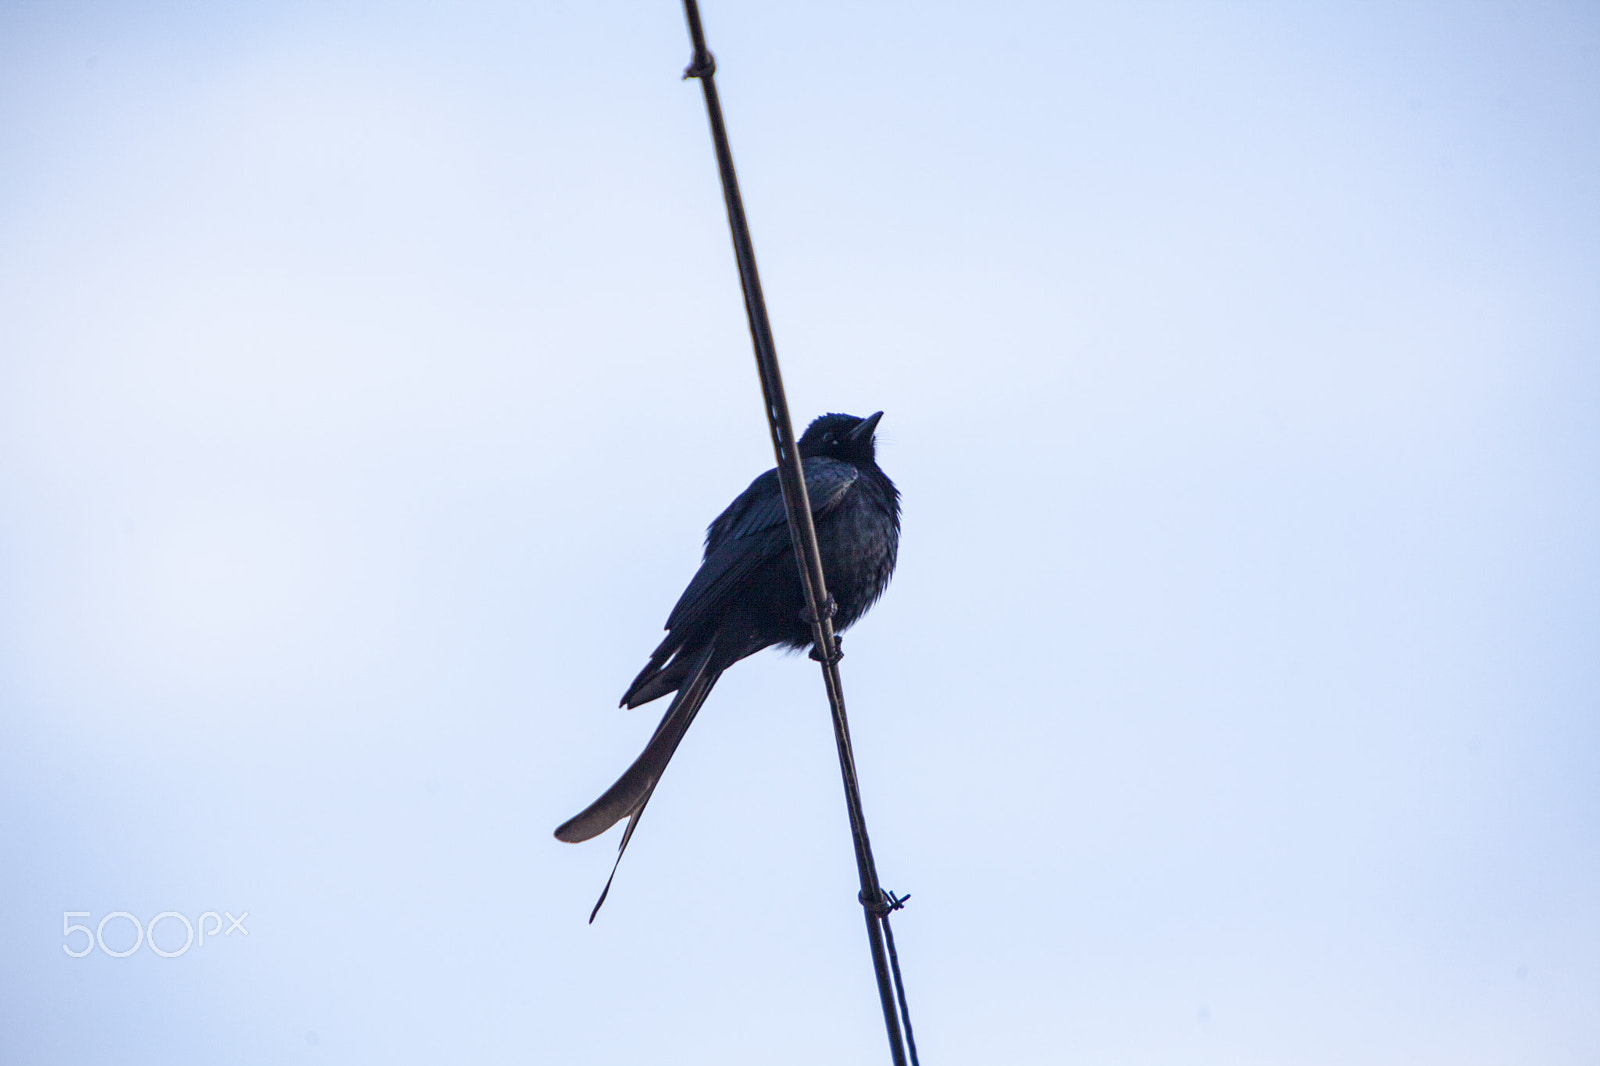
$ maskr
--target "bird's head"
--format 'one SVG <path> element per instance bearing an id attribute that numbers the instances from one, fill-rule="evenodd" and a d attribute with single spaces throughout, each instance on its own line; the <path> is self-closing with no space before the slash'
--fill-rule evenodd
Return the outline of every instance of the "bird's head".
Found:
<path id="1" fill-rule="evenodd" d="M 874 442 L 875 429 L 884 412 L 880 411 L 865 418 L 845 414 L 829 413 L 816 418 L 808 427 L 798 442 L 799 454 L 804 458 L 819 456 L 846 461 L 872 461 L 875 455 Z"/>

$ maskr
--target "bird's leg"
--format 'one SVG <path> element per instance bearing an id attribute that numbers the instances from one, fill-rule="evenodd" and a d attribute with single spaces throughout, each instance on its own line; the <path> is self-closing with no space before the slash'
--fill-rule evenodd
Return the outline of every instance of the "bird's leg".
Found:
<path id="1" fill-rule="evenodd" d="M 838 606 L 837 602 L 830 592 L 823 609 L 825 616 L 831 620 L 837 614 Z M 809 627 L 815 626 L 816 620 L 808 604 L 800 609 L 799 615 L 802 621 Z"/>
<path id="2" fill-rule="evenodd" d="M 838 606 L 837 602 L 830 592 L 824 607 L 825 616 L 831 620 L 837 614 Z M 800 610 L 801 620 L 809 627 L 815 627 L 816 621 L 808 605 Z M 834 638 L 834 646 L 835 650 L 831 663 L 837 663 L 843 656 L 841 638 L 836 634 Z M 809 655 L 814 661 L 826 663 L 830 661 L 814 643 Z"/>

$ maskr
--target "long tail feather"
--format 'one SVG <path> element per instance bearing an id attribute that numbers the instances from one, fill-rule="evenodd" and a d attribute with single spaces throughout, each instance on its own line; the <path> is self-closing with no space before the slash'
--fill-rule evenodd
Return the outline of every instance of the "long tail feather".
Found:
<path id="1" fill-rule="evenodd" d="M 624 832 L 613 867 L 599 897 L 593 907 L 587 923 L 592 924 L 606 899 L 618 868 L 623 854 L 643 812 L 644 807 L 648 801 L 648 797 L 642 805 L 630 816 L 628 824 Z"/>
<path id="2" fill-rule="evenodd" d="M 702 651 L 642 753 L 612 786 L 590 806 L 555 830 L 556 839 L 573 843 L 588 840 L 604 832 L 625 816 L 629 819 L 612 873 L 590 917 L 591 923 L 607 895 L 618 865 L 647 803 L 676 749 L 720 674 L 720 670 L 710 669 L 716 646 L 712 642 Z"/>

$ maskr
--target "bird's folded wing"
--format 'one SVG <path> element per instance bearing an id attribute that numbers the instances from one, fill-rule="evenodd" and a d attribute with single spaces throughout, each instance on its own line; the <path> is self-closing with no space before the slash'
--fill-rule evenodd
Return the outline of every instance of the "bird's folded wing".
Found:
<path id="1" fill-rule="evenodd" d="M 775 470 L 762 475 L 714 522 L 708 532 L 707 549 L 703 563 L 671 612 L 666 628 L 670 630 L 692 629 L 697 622 L 716 613 L 726 595 L 759 566 L 791 551 L 785 508 Z M 856 465 L 817 457 L 804 462 L 807 491 L 813 516 L 822 517 L 838 507 L 861 474 Z"/>
<path id="2" fill-rule="evenodd" d="M 744 537 L 786 524 L 786 512 L 776 470 L 763 473 L 708 529 L 707 545 L 708 553 L 723 542 Z M 803 462 L 806 487 L 813 515 L 822 516 L 837 506 L 846 491 L 860 476 L 860 470 L 853 464 L 815 456 Z"/>

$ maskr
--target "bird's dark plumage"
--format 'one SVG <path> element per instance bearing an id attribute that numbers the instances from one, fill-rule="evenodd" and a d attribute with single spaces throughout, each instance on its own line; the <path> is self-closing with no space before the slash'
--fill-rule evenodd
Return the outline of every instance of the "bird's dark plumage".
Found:
<path id="1" fill-rule="evenodd" d="M 702 564 L 668 617 L 666 636 L 621 699 L 624 706 L 635 707 L 675 691 L 675 696 L 643 753 L 594 804 L 555 830 L 557 839 L 576 843 L 597 836 L 625 817 L 630 819 L 619 848 L 618 861 L 667 763 L 719 675 L 736 661 L 774 644 L 798 650 L 812 645 L 812 632 L 803 615 L 805 606 L 776 469 L 759 476 L 708 528 Z M 842 414 L 826 414 L 813 421 L 798 442 L 828 591 L 836 603 L 835 630 L 842 631 L 859 619 L 886 589 L 896 562 L 900 517 L 899 492 L 876 464 L 874 434 L 881 412 L 864 419 Z"/>

